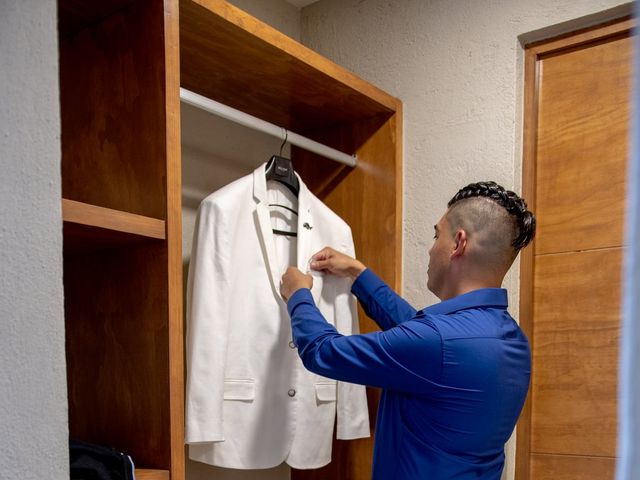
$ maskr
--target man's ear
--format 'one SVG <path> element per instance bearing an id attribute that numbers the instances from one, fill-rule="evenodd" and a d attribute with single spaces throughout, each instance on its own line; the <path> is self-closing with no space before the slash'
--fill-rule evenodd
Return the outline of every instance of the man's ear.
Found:
<path id="1" fill-rule="evenodd" d="M 458 229 L 454 237 L 454 247 L 450 255 L 451 259 L 462 256 L 465 251 L 467 243 L 467 235 L 464 229 Z"/>

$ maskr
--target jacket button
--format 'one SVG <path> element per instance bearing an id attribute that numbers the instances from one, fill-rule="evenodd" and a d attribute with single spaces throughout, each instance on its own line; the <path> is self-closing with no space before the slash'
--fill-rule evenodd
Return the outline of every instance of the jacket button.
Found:
<path id="1" fill-rule="evenodd" d="M 291 349 L 295 349 L 296 347 L 296 346 L 292 339 L 288 344 Z"/>
<path id="2" fill-rule="evenodd" d="M 293 397 L 295 396 L 296 392 L 294 389 L 290 389 L 289 391 L 288 389 L 288 396 Z"/>

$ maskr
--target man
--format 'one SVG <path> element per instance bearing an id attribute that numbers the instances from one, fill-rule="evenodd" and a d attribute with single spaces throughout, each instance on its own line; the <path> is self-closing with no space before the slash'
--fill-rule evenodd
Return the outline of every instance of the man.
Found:
<path id="1" fill-rule="evenodd" d="M 309 292 L 313 278 L 290 266 L 283 277 L 280 290 L 291 316 L 293 337 L 306 368 L 325 377 L 383 388 L 377 419 L 373 466 L 373 480 L 428 479 L 432 480 L 465 479 L 499 480 L 504 464 L 504 445 L 512 433 L 526 397 L 530 374 L 530 351 L 526 337 L 507 311 L 507 291 L 500 288 L 504 277 L 520 250 L 530 242 L 535 233 L 535 218 L 521 198 L 493 182 L 480 182 L 463 187 L 450 201 L 446 212 L 435 227 L 435 241 L 429 252 L 428 287 L 442 301 L 417 312 L 360 262 L 328 247 L 313 255 L 311 269 L 354 279 L 352 290 L 368 315 L 378 323 L 383 331 L 343 337 L 321 317 Z"/>

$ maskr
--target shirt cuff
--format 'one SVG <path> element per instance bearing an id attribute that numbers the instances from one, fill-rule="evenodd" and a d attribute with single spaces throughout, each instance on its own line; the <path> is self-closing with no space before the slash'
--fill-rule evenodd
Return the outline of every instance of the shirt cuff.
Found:
<path id="1" fill-rule="evenodd" d="M 354 281 L 351 288 L 351 292 L 359 298 L 362 298 L 362 296 L 369 295 L 378 288 L 381 287 L 386 286 L 386 283 L 371 270 L 367 267 Z"/>
<path id="2" fill-rule="evenodd" d="M 287 307 L 290 317 L 297 306 L 302 303 L 310 303 L 315 306 L 315 304 L 310 290 L 306 288 L 300 288 L 290 297 L 287 303 Z"/>

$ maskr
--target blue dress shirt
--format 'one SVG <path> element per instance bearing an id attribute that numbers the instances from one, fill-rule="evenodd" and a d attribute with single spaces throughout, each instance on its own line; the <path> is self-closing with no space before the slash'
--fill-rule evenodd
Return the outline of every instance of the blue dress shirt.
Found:
<path id="1" fill-rule="evenodd" d="M 377 416 L 372 476 L 373 480 L 478 480 L 499 480 L 504 464 L 504 445 L 512 433 L 526 397 L 531 369 L 529 344 L 525 335 L 507 311 L 507 290 L 494 288 L 473 291 L 417 311 L 388 287 L 380 278 L 367 269 L 354 282 L 352 290 L 368 315 L 378 323 L 382 331 L 350 336 L 342 336 L 321 316 L 308 289 L 297 290 L 288 301 L 288 310 L 291 317 L 293 337 L 305 367 L 314 373 L 342 381 L 383 388 Z"/>

